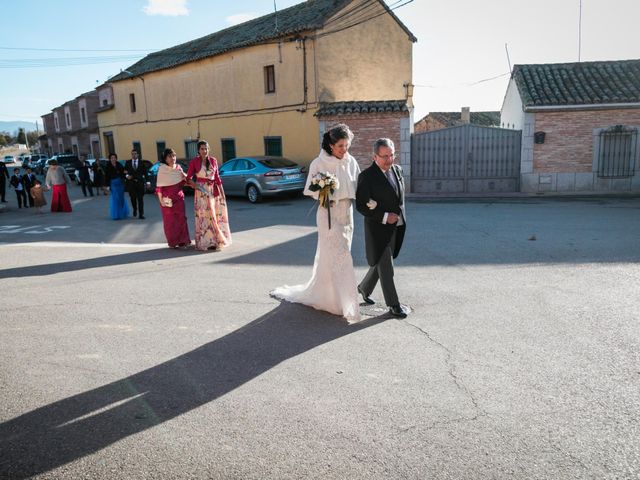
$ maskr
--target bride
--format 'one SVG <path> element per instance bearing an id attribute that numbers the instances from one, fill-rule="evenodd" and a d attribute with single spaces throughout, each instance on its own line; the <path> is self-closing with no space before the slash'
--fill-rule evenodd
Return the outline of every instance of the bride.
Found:
<path id="1" fill-rule="evenodd" d="M 310 183 L 315 174 L 329 172 L 338 178 L 338 187 L 330 196 L 330 211 L 318 204 L 316 219 L 318 232 L 318 241 L 311 278 L 306 284 L 279 287 L 271 292 L 271 296 L 292 302 L 304 304 L 343 317 L 351 324 L 360 320 L 357 286 L 351 253 L 351 247 L 353 232 L 353 201 L 355 197 L 358 175 L 360 171 L 357 161 L 347 152 L 354 136 L 346 124 L 338 124 L 324 134 L 320 154 L 311 164 L 304 193 L 318 200 L 319 192 L 309 190 Z"/>

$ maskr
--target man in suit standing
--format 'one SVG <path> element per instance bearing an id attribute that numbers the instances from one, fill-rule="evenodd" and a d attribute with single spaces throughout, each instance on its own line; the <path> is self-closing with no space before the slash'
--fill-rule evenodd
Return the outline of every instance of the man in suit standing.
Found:
<path id="1" fill-rule="evenodd" d="M 3 203 L 7 203 L 5 196 L 6 196 L 6 182 L 10 177 L 6 164 L 2 161 L 0 161 L 0 201 Z"/>
<path id="2" fill-rule="evenodd" d="M 134 218 L 138 213 L 140 219 L 145 219 L 144 214 L 144 196 L 146 187 L 148 172 L 143 162 L 138 157 L 138 153 L 136 150 L 132 150 L 131 155 L 132 156 L 131 160 L 127 160 L 125 164 L 126 184 L 126 188 L 130 195 Z"/>
<path id="3" fill-rule="evenodd" d="M 78 168 L 79 176 L 79 180 L 82 190 L 84 197 L 87 197 L 87 189 L 91 197 L 93 197 L 93 189 L 89 171 L 91 167 L 87 164 L 85 155 L 80 155 L 80 164 Z"/>
<path id="4" fill-rule="evenodd" d="M 374 162 L 359 175 L 356 196 L 356 208 L 364 217 L 365 243 L 367 261 L 370 267 L 365 276 L 358 286 L 358 290 L 367 304 L 375 303 L 370 297 L 379 279 L 385 300 L 392 316 L 405 319 L 410 310 L 399 302 L 394 282 L 393 259 L 397 257 L 401 248 L 406 228 L 406 219 L 404 201 L 404 183 L 401 166 L 394 165 L 395 153 L 393 140 L 382 138 L 374 142 Z"/>
<path id="5" fill-rule="evenodd" d="M 23 186 L 25 190 L 28 199 L 29 207 L 34 207 L 34 199 L 31 197 L 30 192 L 31 187 L 34 186 L 36 178 L 32 171 L 31 167 L 26 167 L 26 172 L 23 176 Z"/>

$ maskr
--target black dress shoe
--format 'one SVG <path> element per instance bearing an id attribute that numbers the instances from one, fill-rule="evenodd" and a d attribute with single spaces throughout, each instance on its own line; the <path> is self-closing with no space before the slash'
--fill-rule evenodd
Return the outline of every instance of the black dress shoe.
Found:
<path id="1" fill-rule="evenodd" d="M 406 318 L 407 316 L 407 309 L 403 305 L 397 304 L 399 305 L 394 305 L 389 307 L 389 311 L 392 316 L 399 318 Z"/>
<path id="2" fill-rule="evenodd" d="M 363 300 L 366 304 L 371 305 L 375 304 L 375 301 L 370 298 L 370 297 L 365 295 L 363 291 L 358 286 L 358 291 L 361 295 L 363 299 Z"/>
<path id="3" fill-rule="evenodd" d="M 141 219 L 141 220 L 146 218 L 142 215 L 140 215 L 139 219 Z"/>

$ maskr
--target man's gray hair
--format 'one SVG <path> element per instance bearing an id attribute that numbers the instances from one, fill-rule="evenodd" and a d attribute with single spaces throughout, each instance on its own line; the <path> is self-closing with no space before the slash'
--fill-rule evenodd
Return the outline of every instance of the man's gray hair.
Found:
<path id="1" fill-rule="evenodd" d="M 378 138 L 374 143 L 373 152 L 377 155 L 379 151 L 380 147 L 386 147 L 390 148 L 395 151 L 395 148 L 394 143 L 391 139 L 387 138 Z"/>

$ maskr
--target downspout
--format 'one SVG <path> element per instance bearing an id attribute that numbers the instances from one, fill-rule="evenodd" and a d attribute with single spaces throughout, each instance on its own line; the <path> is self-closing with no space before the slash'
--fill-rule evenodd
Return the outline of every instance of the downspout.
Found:
<path id="1" fill-rule="evenodd" d="M 306 38 L 308 37 L 303 37 L 302 41 L 303 51 L 303 96 L 304 100 L 303 101 L 305 110 L 307 109 L 308 99 L 308 91 L 307 70 L 307 66 L 306 43 Z"/>

